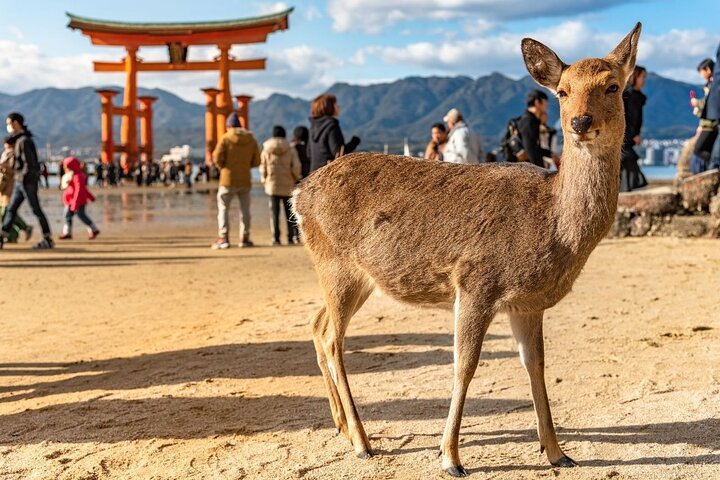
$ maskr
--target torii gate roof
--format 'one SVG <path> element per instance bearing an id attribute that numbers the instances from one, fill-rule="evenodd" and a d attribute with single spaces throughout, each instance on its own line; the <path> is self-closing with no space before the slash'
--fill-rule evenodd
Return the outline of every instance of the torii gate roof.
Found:
<path id="1" fill-rule="evenodd" d="M 165 45 L 171 43 L 180 43 L 186 45 L 202 45 L 260 43 L 266 42 L 268 33 L 288 29 L 288 16 L 294 9 L 290 8 L 284 11 L 268 15 L 230 20 L 193 22 L 178 22 L 156 23 L 111 21 L 82 17 L 66 12 L 70 20 L 68 28 L 80 30 L 91 39 L 92 44 L 110 46 L 142 46 Z"/>

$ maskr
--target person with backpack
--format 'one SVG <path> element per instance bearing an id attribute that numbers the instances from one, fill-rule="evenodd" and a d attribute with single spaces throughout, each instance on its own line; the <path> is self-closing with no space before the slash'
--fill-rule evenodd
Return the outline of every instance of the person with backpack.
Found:
<path id="1" fill-rule="evenodd" d="M 48 221 L 40 205 L 38 195 L 39 183 L 41 172 L 36 148 L 31 133 L 27 127 L 24 117 L 20 113 L 12 112 L 6 117 L 6 127 L 15 144 L 14 166 L 15 170 L 15 187 L 7 210 L 4 215 L 0 237 L 7 238 L 16 218 L 18 209 L 27 198 L 34 214 L 38 219 L 43 233 L 43 237 L 32 249 L 50 249 L 54 247 L 54 243 Z"/>
<path id="2" fill-rule="evenodd" d="M 547 114 L 548 102 L 548 97 L 546 93 L 536 89 L 528 93 L 525 112 L 520 116 L 510 120 L 503 144 L 503 151 L 508 162 L 526 161 L 542 168 L 545 168 L 544 156 L 559 162 L 559 157 L 548 149 L 541 147 L 541 118 Z"/>

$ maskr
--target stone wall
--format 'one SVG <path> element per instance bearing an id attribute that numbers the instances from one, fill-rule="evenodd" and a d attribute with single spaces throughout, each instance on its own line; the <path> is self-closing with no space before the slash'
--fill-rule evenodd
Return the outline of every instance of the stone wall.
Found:
<path id="1" fill-rule="evenodd" d="M 712 170 L 698 175 L 692 175 L 678 180 L 674 188 L 668 187 L 661 187 L 625 193 L 620 193 L 614 225 L 608 235 L 615 238 L 649 236 L 700 237 L 720 238 L 720 170 Z"/>

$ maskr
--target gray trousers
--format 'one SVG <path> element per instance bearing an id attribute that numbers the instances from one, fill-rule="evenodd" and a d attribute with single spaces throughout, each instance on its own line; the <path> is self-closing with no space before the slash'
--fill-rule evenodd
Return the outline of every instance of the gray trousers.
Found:
<path id="1" fill-rule="evenodd" d="M 250 236 L 251 219 L 250 204 L 251 200 L 250 193 L 252 188 L 246 187 L 226 187 L 220 186 L 217 194 L 218 216 L 218 229 L 219 237 L 228 238 L 229 225 L 228 218 L 228 212 L 232 199 L 237 196 L 240 202 L 240 225 L 241 241 L 248 241 Z"/>

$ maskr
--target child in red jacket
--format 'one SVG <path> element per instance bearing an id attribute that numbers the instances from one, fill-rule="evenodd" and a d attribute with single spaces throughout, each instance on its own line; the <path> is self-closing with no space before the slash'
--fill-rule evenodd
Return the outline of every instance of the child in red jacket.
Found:
<path id="1" fill-rule="evenodd" d="M 72 218 L 76 213 L 79 219 L 88 226 L 88 238 L 91 240 L 101 233 L 85 212 L 85 206 L 90 202 L 96 199 L 88 189 L 86 183 L 86 177 L 83 172 L 80 162 L 76 157 L 69 157 L 63 160 L 63 165 L 66 171 L 72 173 L 72 177 L 68 182 L 63 193 L 63 203 L 66 205 L 64 214 L 65 222 L 63 228 L 63 232 L 59 239 L 63 240 L 72 238 Z"/>

